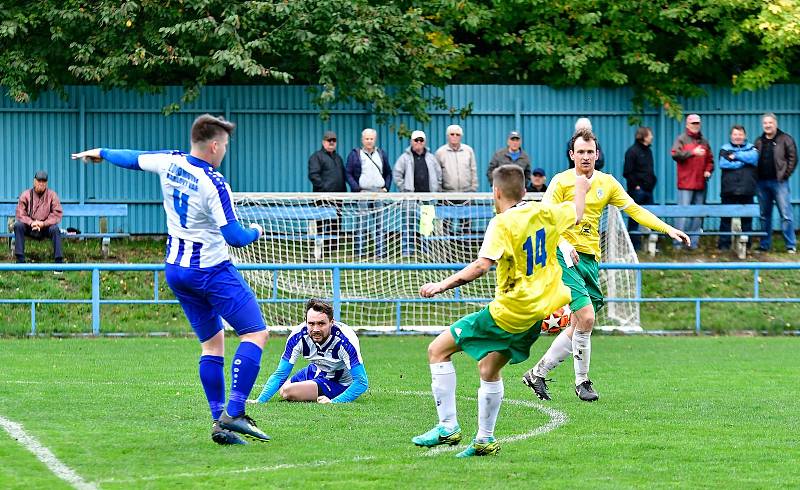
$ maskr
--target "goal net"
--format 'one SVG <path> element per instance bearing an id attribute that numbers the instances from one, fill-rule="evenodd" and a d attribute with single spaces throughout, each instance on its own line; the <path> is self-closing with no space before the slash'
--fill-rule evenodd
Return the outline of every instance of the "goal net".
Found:
<path id="1" fill-rule="evenodd" d="M 243 223 L 256 222 L 265 230 L 263 238 L 245 248 L 231 248 L 231 254 L 236 264 L 292 264 L 295 270 L 243 270 L 243 275 L 263 303 L 262 309 L 267 325 L 276 330 L 286 329 L 304 320 L 303 304 L 310 297 L 333 299 L 341 320 L 355 328 L 376 331 L 439 332 L 465 314 L 475 311 L 490 301 L 494 293 L 495 276 L 493 271 L 469 284 L 442 294 L 431 300 L 419 298 L 421 284 L 440 280 L 457 269 L 444 267 L 469 263 L 476 258 L 488 223 L 495 214 L 491 193 L 467 194 L 351 193 L 333 194 L 235 193 L 234 197 L 237 214 Z M 618 211 L 616 219 L 604 220 L 604 242 L 616 255 L 611 259 L 622 262 L 636 259 Z M 600 325 L 618 328 L 638 327 L 638 305 L 633 303 L 608 303 Z M 635 290 L 632 271 L 604 271 L 600 277 L 610 297 L 631 297 Z M 334 273 L 330 265 L 365 265 L 369 269 L 343 268 Z"/>

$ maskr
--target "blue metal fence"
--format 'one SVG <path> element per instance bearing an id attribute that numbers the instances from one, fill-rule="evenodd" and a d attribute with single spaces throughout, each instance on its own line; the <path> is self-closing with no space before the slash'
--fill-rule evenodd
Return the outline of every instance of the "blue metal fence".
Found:
<path id="1" fill-rule="evenodd" d="M 732 263 L 651 263 L 629 264 L 601 264 L 600 269 L 617 269 L 634 270 L 636 274 L 636 290 L 633 298 L 604 298 L 608 302 L 629 302 L 646 303 L 650 302 L 695 303 L 695 333 L 701 333 L 701 304 L 707 303 L 800 303 L 800 297 L 761 297 L 759 290 L 759 272 L 766 270 L 800 270 L 800 262 L 778 263 Z M 21 299 L 0 298 L 0 304 L 31 304 L 31 335 L 36 335 L 36 304 L 90 304 L 92 308 L 92 335 L 101 334 L 101 304 L 176 304 L 177 300 L 166 300 L 159 298 L 159 273 L 165 269 L 163 264 L 0 264 L 0 271 L 91 271 L 91 298 L 81 299 L 29 298 Z M 651 298 L 642 296 L 642 273 L 647 270 L 753 270 L 753 294 L 749 297 L 685 297 Z M 395 333 L 400 333 L 400 304 L 418 302 L 435 302 L 456 303 L 482 301 L 489 302 L 491 298 L 462 298 L 457 289 L 454 299 L 393 298 L 363 299 L 342 298 L 341 293 L 341 272 L 345 270 L 458 270 L 466 264 L 342 264 L 322 263 L 318 264 L 244 264 L 236 266 L 241 270 L 285 271 L 298 270 L 332 270 L 332 300 L 336 317 L 340 317 L 342 303 L 394 303 L 397 309 L 396 328 Z M 117 272 L 121 271 L 153 272 L 154 276 L 153 298 L 135 300 L 101 299 L 100 272 Z M 279 298 L 275 288 L 271 298 L 259 298 L 259 302 L 268 304 L 305 302 L 305 299 Z"/>
<path id="2" fill-rule="evenodd" d="M 463 120 L 447 111 L 434 111 L 430 123 L 420 124 L 403 114 L 380 126 L 365 105 L 353 103 L 333 108 L 330 121 L 322 122 L 305 86 L 219 86 L 203 88 L 198 99 L 175 115 L 163 116 L 161 108 L 180 98 L 181 88 L 168 86 L 162 94 L 145 95 L 117 90 L 105 92 L 97 87 L 67 87 L 67 101 L 52 93 L 43 94 L 37 101 L 22 105 L 0 97 L 0 165 L 6 172 L 0 183 L 0 202 L 15 202 L 20 192 L 30 186 L 35 169 L 44 168 L 50 170 L 50 182 L 65 202 L 130 203 L 128 230 L 132 233 L 164 233 L 165 227 L 156 177 L 103 165 L 84 165 L 69 160 L 70 151 L 97 146 L 149 149 L 187 149 L 189 124 L 200 112 L 220 113 L 239 124 L 222 169 L 236 191 L 271 192 L 310 192 L 306 168 L 308 156 L 319 148 L 323 129 L 335 129 L 339 136 L 339 152 L 343 157 L 360 143 L 360 131 L 367 126 L 378 129 L 378 141 L 393 163 L 409 142 L 398 138 L 392 129 L 401 123 L 426 132 L 432 151 L 446 142 L 446 126 L 456 122 L 464 127 L 464 142 L 475 148 L 481 192 L 490 190 L 485 174 L 492 153 L 505 145 L 507 133 L 513 129 L 522 131 L 524 149 L 531 155 L 535 167 L 542 167 L 551 175 L 566 168 L 566 144 L 578 116 L 590 116 L 605 153 L 606 169 L 622 180 L 623 153 L 633 142 L 634 129 L 629 123 L 631 92 L 626 89 L 558 89 L 542 86 L 478 85 L 447 87 L 440 93 L 452 108 L 473 104 L 473 113 Z M 731 124 L 744 123 L 751 140 L 761 133 L 759 115 L 769 111 L 778 114 L 780 128 L 800 139 L 800 85 L 780 85 L 755 93 L 733 94 L 729 89 L 709 87 L 707 97 L 683 100 L 685 110 L 703 115 L 703 129 L 715 152 L 726 142 Z M 674 137 L 682 131 L 682 124 L 667 117 L 662 108 L 648 108 L 643 115 L 645 123 L 654 129 L 655 170 L 659 180 L 654 197 L 658 203 L 675 203 L 675 165 L 669 151 Z M 719 172 L 709 181 L 708 202 L 719 202 Z M 75 226 L 89 233 L 95 224 L 67 219 L 64 226 Z M 796 203 L 800 197 L 800 179 L 789 180 Z M 110 230 L 116 229 L 117 223 L 111 219 Z"/>

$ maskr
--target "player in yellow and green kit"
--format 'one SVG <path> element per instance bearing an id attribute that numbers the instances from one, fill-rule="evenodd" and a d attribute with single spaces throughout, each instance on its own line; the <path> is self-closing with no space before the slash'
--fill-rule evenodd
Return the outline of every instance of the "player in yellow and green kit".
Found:
<path id="1" fill-rule="evenodd" d="M 429 447 L 444 444 L 456 445 L 461 441 L 461 431 L 457 421 L 455 400 L 456 376 L 450 356 L 462 350 L 478 361 L 480 384 L 478 392 L 478 432 L 472 442 L 458 457 L 481 456 L 496 453 L 500 448 L 494 437 L 494 430 L 504 392 L 501 370 L 505 364 L 522 362 L 529 357 L 530 348 L 539 336 L 541 320 L 569 301 L 569 290 L 561 281 L 561 269 L 555 256 L 560 235 L 580 220 L 583 213 L 588 180 L 581 177 L 575 181 L 575 196 L 572 201 L 558 204 L 542 204 L 522 201 L 525 191 L 525 177 L 518 165 L 502 165 L 493 172 L 493 195 L 497 214 L 490 222 L 477 260 L 441 282 L 424 284 L 420 290 L 420 296 L 429 298 L 455 287 L 467 284 L 485 274 L 492 266 L 496 265 L 496 288 L 494 300 L 485 308 L 460 319 L 431 342 L 428 349 L 433 391 L 439 422 L 432 430 L 411 439 L 415 445 Z"/>
<path id="2" fill-rule="evenodd" d="M 523 376 L 523 382 L 530 387 L 540 399 L 550 400 L 544 377 L 572 353 L 574 362 L 576 394 L 583 401 L 594 401 L 599 398 L 588 377 L 591 351 L 590 338 L 596 313 L 603 305 L 603 296 L 600 288 L 598 266 L 601 254 L 598 228 L 601 215 L 606 205 L 613 205 L 623 210 L 637 222 L 653 230 L 667 234 L 675 240 L 681 240 L 688 246 L 691 240 L 685 233 L 670 226 L 634 202 L 615 178 L 594 169 L 597 156 L 596 138 L 590 130 L 579 130 L 572 138 L 570 154 L 576 166 L 553 177 L 542 201 L 554 204 L 570 201 L 576 192 L 576 179 L 587 178 L 591 186 L 587 195 L 583 219 L 563 233 L 557 256 L 563 272 L 563 282 L 571 291 L 570 307 L 572 314 L 570 327 L 562 331 L 539 362 Z"/>

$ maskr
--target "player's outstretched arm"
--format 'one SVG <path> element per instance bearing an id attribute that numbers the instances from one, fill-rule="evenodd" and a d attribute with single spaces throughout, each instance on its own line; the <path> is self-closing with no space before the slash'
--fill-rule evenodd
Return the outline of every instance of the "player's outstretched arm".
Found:
<path id="1" fill-rule="evenodd" d="M 285 382 L 288 378 L 294 365 L 282 357 L 276 369 L 269 378 L 257 399 L 251 402 L 264 404 L 270 400 Z"/>
<path id="2" fill-rule="evenodd" d="M 460 271 L 439 282 L 433 283 L 428 283 L 422 286 L 420 290 L 420 296 L 426 298 L 430 298 L 440 293 L 462 285 L 467 284 L 484 275 L 496 263 L 492 260 L 484 257 L 480 257 Z"/>
<path id="3" fill-rule="evenodd" d="M 355 401 L 356 399 L 368 389 L 368 379 L 363 364 L 359 364 L 351 369 L 350 372 L 353 378 L 353 382 L 346 390 L 336 397 L 329 401 L 332 403 L 347 403 Z"/>
<path id="4" fill-rule="evenodd" d="M 667 231 L 667 235 L 671 237 L 674 240 L 679 240 L 683 242 L 687 247 L 691 245 L 691 241 L 690 237 L 686 235 L 683 231 L 676 228 L 670 226 Z"/>
<path id="5" fill-rule="evenodd" d="M 88 162 L 98 163 L 104 159 L 117 166 L 128 169 L 135 170 L 142 170 L 139 164 L 138 159 L 140 155 L 148 152 L 133 150 L 118 150 L 102 148 L 97 148 L 77 153 L 71 155 L 71 159 L 81 159 Z"/>

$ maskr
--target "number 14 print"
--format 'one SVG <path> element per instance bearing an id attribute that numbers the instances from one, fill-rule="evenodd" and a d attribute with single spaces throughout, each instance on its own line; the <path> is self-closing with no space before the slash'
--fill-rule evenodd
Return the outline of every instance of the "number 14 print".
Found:
<path id="1" fill-rule="evenodd" d="M 545 246 L 546 240 L 545 230 L 543 228 L 536 231 L 535 236 L 535 247 L 531 236 L 529 236 L 523 245 L 523 249 L 527 254 L 527 266 L 526 275 L 530 276 L 534 270 L 534 265 L 539 265 L 542 267 L 546 266 L 547 255 Z"/>

